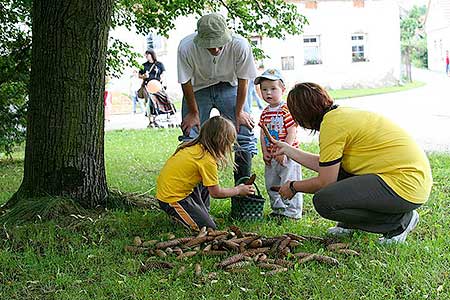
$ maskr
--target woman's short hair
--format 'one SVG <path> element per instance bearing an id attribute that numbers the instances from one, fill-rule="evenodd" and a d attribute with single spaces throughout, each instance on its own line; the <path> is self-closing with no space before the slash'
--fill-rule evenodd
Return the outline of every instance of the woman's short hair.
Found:
<path id="1" fill-rule="evenodd" d="M 317 84 L 308 82 L 296 84 L 292 90 L 288 93 L 287 104 L 291 114 L 296 122 L 303 128 L 311 129 L 314 131 L 319 131 L 321 123 L 325 114 L 333 104 L 334 101 L 324 88 Z"/>

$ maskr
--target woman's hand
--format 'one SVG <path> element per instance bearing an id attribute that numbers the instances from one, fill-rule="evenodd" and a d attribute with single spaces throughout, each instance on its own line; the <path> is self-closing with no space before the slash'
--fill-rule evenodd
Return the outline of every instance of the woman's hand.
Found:
<path id="1" fill-rule="evenodd" d="M 274 157 L 282 155 L 286 155 L 289 156 L 289 150 L 293 148 L 292 146 L 285 142 L 280 141 L 276 141 L 273 146 L 273 155 Z"/>
<path id="2" fill-rule="evenodd" d="M 236 185 L 237 191 L 239 196 L 243 196 L 254 195 L 255 193 L 255 189 L 253 185 L 249 185 L 241 184 L 237 186 Z"/>
<path id="3" fill-rule="evenodd" d="M 295 194 L 291 191 L 290 186 L 289 188 L 290 181 L 288 181 L 288 182 L 282 185 L 279 190 L 279 193 L 282 199 L 290 200 Z"/>

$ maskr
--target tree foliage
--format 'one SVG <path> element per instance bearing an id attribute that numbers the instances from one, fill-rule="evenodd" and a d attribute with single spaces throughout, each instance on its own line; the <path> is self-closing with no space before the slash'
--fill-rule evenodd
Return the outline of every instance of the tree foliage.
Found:
<path id="1" fill-rule="evenodd" d="M 302 32 L 303 25 L 307 22 L 305 18 L 297 12 L 296 6 L 283 0 L 273 0 L 269 1 L 261 0 L 200 0 L 196 1 L 186 0 L 116 0 L 113 14 L 112 27 L 124 26 L 130 30 L 142 34 L 147 34 L 150 30 L 154 30 L 163 35 L 167 36 L 169 30 L 174 28 L 174 21 L 180 16 L 195 15 L 199 16 L 208 12 L 219 11 L 227 14 L 229 25 L 236 32 L 246 37 L 253 35 L 282 38 L 287 34 L 298 34 Z M 11 153 L 14 145 L 23 142 L 25 135 L 25 124 L 26 104 L 29 92 L 31 61 L 31 12 L 32 0 L 0 0 L 0 61 L 0 153 Z M 139 66 L 137 59 L 141 55 L 134 52 L 128 44 L 116 39 L 110 38 L 107 60 L 107 76 L 120 75 L 126 66 Z M 254 48 L 256 58 L 260 58 L 264 55 L 261 50 Z"/>
<path id="2" fill-rule="evenodd" d="M 229 26 L 237 33 L 245 37 L 255 35 L 278 38 L 283 38 L 288 34 L 296 35 L 302 32 L 303 25 L 307 23 L 306 18 L 298 13 L 296 6 L 283 0 L 273 0 L 269 1 L 261 0 L 200 0 L 196 1 L 184 0 L 117 0 L 113 20 L 113 26 L 123 26 L 138 33 L 145 35 L 152 29 L 167 37 L 169 31 L 175 27 L 175 20 L 180 16 L 194 15 L 199 16 L 209 12 L 222 12 L 227 14 Z M 128 65 L 139 65 L 129 53 L 122 52 L 122 57 L 127 57 Z M 261 58 L 264 54 L 260 49 L 254 48 L 254 53 L 257 58 Z"/>
<path id="3" fill-rule="evenodd" d="M 23 1 L 1 0 L 0 3 L 0 36 L 0 153 L 10 154 L 13 150 L 14 145 L 24 142 L 25 137 L 25 116 L 30 77 L 31 55 L 31 24 L 30 15 L 31 1 Z"/>
<path id="4" fill-rule="evenodd" d="M 194 14 L 199 16 L 207 12 L 224 11 L 228 14 L 230 24 L 236 32 L 248 37 L 251 34 L 258 34 L 264 36 L 282 38 L 287 34 L 297 34 L 301 33 L 303 25 L 306 21 L 304 17 L 298 13 L 295 5 L 287 3 L 283 0 L 261 1 L 263 0 L 230 0 L 226 1 L 206 0 L 191 1 L 189 0 L 168 0 L 164 1 L 156 0 L 117 0 L 114 18 L 115 25 L 125 26 L 131 30 L 134 26 L 139 33 L 146 34 L 150 28 L 157 29 L 160 34 L 167 35 L 168 31 L 174 28 L 174 22 L 177 17 Z"/>
<path id="5" fill-rule="evenodd" d="M 424 26 L 423 21 L 426 10 L 425 6 L 419 7 L 415 5 L 412 9 L 402 16 L 400 25 L 401 31 L 401 49 L 407 71 L 407 77 L 410 82 L 411 80 L 410 66 L 412 61 L 417 67 L 427 67 L 427 50 L 426 35 L 424 31 Z"/>

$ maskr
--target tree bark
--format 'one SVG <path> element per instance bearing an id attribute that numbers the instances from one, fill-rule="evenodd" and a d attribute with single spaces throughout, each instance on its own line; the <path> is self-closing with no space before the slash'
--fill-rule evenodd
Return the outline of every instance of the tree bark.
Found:
<path id="1" fill-rule="evenodd" d="M 64 196 L 76 199 L 83 207 L 93 207 L 105 204 L 108 193 L 105 173 L 104 156 L 104 101 L 105 71 L 107 44 L 112 12 L 113 0 L 72 0 L 68 1 L 52 0 L 34 0 L 32 15 L 32 59 L 31 80 L 23 182 L 13 198 L 19 201 L 23 198 L 46 196 Z"/>
<path id="2" fill-rule="evenodd" d="M 408 82 L 412 82 L 411 66 L 411 62 L 410 53 L 411 51 L 409 47 L 408 46 L 405 50 L 404 54 L 405 68 L 406 74 L 406 78 Z"/>

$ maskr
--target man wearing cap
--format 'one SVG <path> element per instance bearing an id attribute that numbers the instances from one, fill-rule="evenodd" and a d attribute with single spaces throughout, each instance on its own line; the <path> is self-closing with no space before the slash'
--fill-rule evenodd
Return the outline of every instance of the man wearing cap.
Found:
<path id="1" fill-rule="evenodd" d="M 231 33 L 227 26 L 225 18 L 221 14 L 213 13 L 201 17 L 197 23 L 197 32 L 187 36 L 179 43 L 177 60 L 178 66 L 178 80 L 182 87 L 183 92 L 182 115 L 181 127 L 184 135 L 179 139 L 185 141 L 195 138 L 198 134 L 200 125 L 209 118 L 211 109 L 214 107 L 218 109 L 221 115 L 233 121 L 238 131 L 237 140 L 239 145 L 235 148 L 235 161 L 238 167 L 234 175 L 235 181 L 242 177 L 251 175 L 251 157 L 257 153 L 256 138 L 252 131 L 255 124 L 250 115 L 249 107 L 245 105 L 248 85 L 248 81 L 256 77 L 256 69 L 251 48 L 247 40 L 241 36 Z"/>

